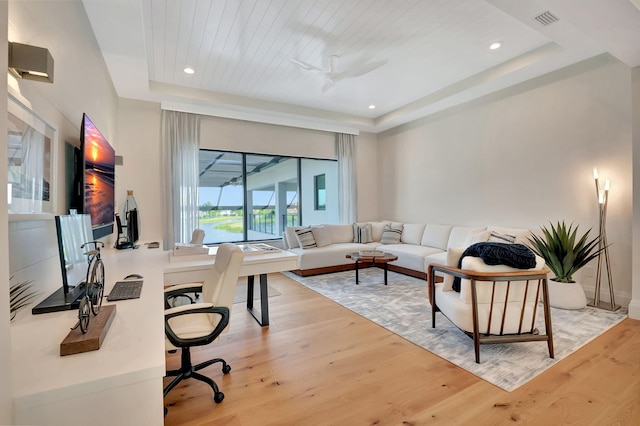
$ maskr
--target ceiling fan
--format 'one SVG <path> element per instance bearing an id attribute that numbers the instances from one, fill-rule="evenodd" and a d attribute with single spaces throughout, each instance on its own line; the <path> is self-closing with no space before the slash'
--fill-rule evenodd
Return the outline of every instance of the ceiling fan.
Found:
<path id="1" fill-rule="evenodd" d="M 315 72 L 320 74 L 323 78 L 325 82 L 322 89 L 323 93 L 327 91 L 334 86 L 336 82 L 344 79 L 358 77 L 373 71 L 387 63 L 387 60 L 383 60 L 367 63 L 342 72 L 337 72 L 336 67 L 340 57 L 336 55 L 330 55 L 329 60 L 330 67 L 329 71 L 324 70 L 315 66 L 294 58 L 290 60 L 304 70 Z"/>

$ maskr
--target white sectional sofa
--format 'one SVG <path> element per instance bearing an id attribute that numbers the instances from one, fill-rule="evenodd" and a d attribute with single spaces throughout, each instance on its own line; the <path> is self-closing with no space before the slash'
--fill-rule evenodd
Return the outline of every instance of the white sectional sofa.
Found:
<path id="1" fill-rule="evenodd" d="M 288 227 L 283 234 L 283 248 L 299 255 L 299 269 L 292 272 L 304 276 L 353 269 L 354 261 L 345 257 L 348 253 L 374 249 L 398 256 L 398 260 L 387 264 L 390 270 L 421 278 L 426 278 L 426 272 L 429 264 L 434 263 L 446 264 L 446 249 L 453 247 L 457 248 L 507 235 L 519 243 L 525 243 L 530 233 L 529 229 L 493 226 L 479 227 L 433 224 L 404 223 L 389 221 L 378 221 L 354 224 L 361 229 L 370 223 L 371 242 L 356 242 L 358 233 L 355 225 L 347 224 L 327 224 L 308 227 Z M 402 229 L 399 242 L 386 243 L 382 233 L 386 226 L 397 229 Z M 300 246 L 300 234 L 310 228 L 314 247 L 304 248 Z"/>

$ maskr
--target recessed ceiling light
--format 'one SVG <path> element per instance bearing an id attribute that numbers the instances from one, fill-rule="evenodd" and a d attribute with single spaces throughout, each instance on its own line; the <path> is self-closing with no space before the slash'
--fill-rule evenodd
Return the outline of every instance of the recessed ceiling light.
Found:
<path id="1" fill-rule="evenodd" d="M 374 105 L 369 105 L 368 109 L 369 108 L 370 109 L 374 109 L 377 107 Z"/>
<path id="2" fill-rule="evenodd" d="M 189 67 L 185 67 L 184 70 L 185 73 L 188 74 L 194 74 L 194 72 L 195 72 L 193 68 Z"/>
<path id="3" fill-rule="evenodd" d="M 493 42 L 489 47 L 491 50 L 495 50 L 501 47 L 502 46 L 502 42 L 500 41 L 495 41 L 497 42 Z"/>

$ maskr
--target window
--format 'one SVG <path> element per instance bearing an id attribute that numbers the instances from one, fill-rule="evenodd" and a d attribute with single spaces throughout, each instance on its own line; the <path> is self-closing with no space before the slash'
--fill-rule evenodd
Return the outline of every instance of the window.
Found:
<path id="1" fill-rule="evenodd" d="M 199 161 L 199 227 L 205 231 L 205 243 L 209 244 L 226 242 L 259 241 L 280 238 L 285 227 L 321 223 L 338 223 L 337 200 L 337 161 L 257 154 L 204 150 L 200 150 Z M 322 190 L 317 190 L 319 184 Z"/>
<path id="2" fill-rule="evenodd" d="M 325 178 L 325 174 L 324 174 L 314 176 L 314 206 L 315 210 L 326 210 L 326 193 Z"/>

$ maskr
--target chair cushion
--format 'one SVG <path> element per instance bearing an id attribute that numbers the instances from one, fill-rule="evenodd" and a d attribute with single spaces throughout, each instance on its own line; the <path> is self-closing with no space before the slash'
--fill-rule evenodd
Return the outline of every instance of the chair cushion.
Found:
<path id="1" fill-rule="evenodd" d="M 462 259 L 462 269 L 478 272 L 513 272 L 534 271 L 543 269 L 545 265 L 545 260 L 536 255 L 536 266 L 529 269 L 519 269 L 504 265 L 486 265 L 482 259 L 477 257 L 467 256 Z M 478 303 L 483 303 L 488 304 L 491 300 L 491 288 L 490 283 L 484 283 L 488 285 L 477 285 L 477 291 Z M 461 282 L 460 295 L 460 300 L 467 304 L 471 304 L 471 300 L 470 281 L 464 278 Z M 525 293 L 512 290 L 509 296 L 509 301 L 522 301 Z M 495 296 L 499 300 L 503 299 L 505 295 L 504 290 L 506 287 L 506 283 L 499 283 L 505 286 L 498 286 L 498 291 Z M 533 300 L 536 293 L 527 295 L 527 300 Z M 530 291 L 536 286 L 531 286 Z"/>
<path id="2" fill-rule="evenodd" d="M 437 305 L 441 312 L 459 328 L 471 333 L 473 332 L 473 317 L 470 304 L 465 303 L 457 297 L 458 293 L 450 291 L 443 291 L 443 284 L 436 284 L 435 289 L 435 296 Z M 504 325 L 504 333 L 507 334 L 517 333 L 520 325 L 521 302 L 509 302 L 507 306 L 507 313 Z M 487 333 L 488 329 L 488 323 L 491 310 L 491 305 L 487 303 L 478 305 L 478 324 L 480 333 Z M 494 304 L 490 330 L 492 334 L 499 334 L 502 324 L 501 315 L 496 315 L 496 312 L 502 312 L 505 308 L 503 303 Z M 523 316 L 523 325 L 525 329 L 531 322 L 534 312 L 534 304 L 532 303 L 525 306 L 525 312 Z M 540 312 L 540 309 L 535 309 L 536 315 Z"/>
<path id="3" fill-rule="evenodd" d="M 180 338 L 187 339 L 192 339 L 206 336 L 213 332 L 222 317 L 220 315 L 201 313 L 189 313 L 168 319 L 169 326 L 174 333 Z M 187 311 L 199 307 L 212 306 L 212 303 L 199 303 L 180 306 L 166 310 L 165 313 L 172 313 L 182 311 Z M 165 338 L 165 345 L 167 349 L 174 349 L 176 348 L 169 340 Z"/>

